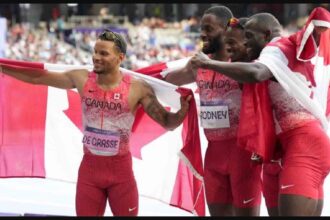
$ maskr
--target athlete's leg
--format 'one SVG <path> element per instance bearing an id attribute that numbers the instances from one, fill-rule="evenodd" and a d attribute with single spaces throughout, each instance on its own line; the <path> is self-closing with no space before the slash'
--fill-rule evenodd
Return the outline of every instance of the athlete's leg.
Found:
<path id="1" fill-rule="evenodd" d="M 254 206 L 256 207 L 246 208 L 242 208 L 234 207 L 235 216 L 259 216 L 260 214 L 260 206 Z"/>
<path id="2" fill-rule="evenodd" d="M 105 211 L 106 205 L 106 190 L 101 188 L 97 186 L 96 182 L 98 181 L 93 168 L 90 164 L 95 164 L 90 162 L 90 158 L 84 157 L 79 168 L 77 185 L 76 190 L 76 212 L 78 216 L 103 216 Z"/>
<path id="3" fill-rule="evenodd" d="M 211 203 L 213 204 L 208 204 L 208 208 L 211 216 L 234 216 L 234 212 L 233 207 L 231 204 L 215 203 Z"/>
<path id="4" fill-rule="evenodd" d="M 107 190 L 109 205 L 110 203 L 111 210 L 114 216 L 137 216 L 139 207 L 138 198 L 138 191 L 132 168 L 132 159 L 131 154 L 124 155 L 120 160 L 116 161 L 111 164 L 111 169 L 116 170 L 111 186 Z"/>
<path id="5" fill-rule="evenodd" d="M 279 194 L 279 174 L 281 170 L 281 167 L 279 162 L 270 162 L 268 163 L 264 163 L 263 166 L 262 177 L 262 182 L 263 194 L 269 217 L 270 216 L 279 216 L 278 204 Z"/>
<path id="6" fill-rule="evenodd" d="M 323 208 L 323 203 L 324 203 L 323 199 L 319 199 L 317 205 L 316 209 L 313 215 L 314 216 L 321 216 Z"/>
<path id="7" fill-rule="evenodd" d="M 267 211 L 269 216 L 271 217 L 275 216 L 279 216 L 279 207 L 277 206 L 275 207 L 267 207 Z"/>
<path id="8" fill-rule="evenodd" d="M 226 173 L 228 168 L 228 161 L 230 152 L 230 148 L 225 147 L 222 142 L 210 142 L 207 149 L 205 156 L 204 171 L 204 181 L 205 187 L 206 201 L 208 205 L 209 211 L 211 216 L 233 216 L 232 193 L 230 188 L 229 177 Z"/>
<path id="9" fill-rule="evenodd" d="M 279 212 L 280 216 L 314 216 L 322 211 L 322 202 L 319 203 L 319 188 L 322 184 L 322 177 L 317 170 L 309 169 L 309 165 L 304 166 L 292 166 L 288 165 L 284 162 L 282 171 L 280 175 L 280 181 Z"/>
<path id="10" fill-rule="evenodd" d="M 234 168 L 231 172 L 230 178 L 231 186 L 233 193 L 233 203 L 235 216 L 260 216 L 261 192 L 261 164 L 254 164 L 250 159 L 250 153 L 247 152 L 249 157 L 243 159 L 241 154 L 240 157 L 240 162 L 236 161 L 236 162 L 241 163 L 233 167 Z"/>
<path id="11" fill-rule="evenodd" d="M 80 181 L 79 180 L 77 184 L 76 197 L 76 212 L 77 216 L 103 216 L 105 211 L 106 205 L 106 191 L 87 184 L 85 184 Z"/>
<path id="12" fill-rule="evenodd" d="M 313 199 L 311 200 L 310 198 L 304 197 L 304 199 L 297 197 L 299 201 L 297 203 L 296 199 L 288 198 L 290 199 L 284 198 L 282 199 L 281 203 L 283 203 L 283 208 L 281 209 L 286 209 L 287 203 L 291 203 L 296 202 L 296 206 L 300 206 L 298 207 L 293 207 L 291 209 L 296 210 L 296 209 L 299 211 L 300 215 L 313 216 L 321 216 L 323 207 L 323 180 L 319 187 L 318 195 L 319 199 Z M 289 208 L 289 210 L 285 211 L 285 210 L 281 212 L 281 215 L 288 215 L 295 213 Z M 302 207 L 305 206 L 307 210 L 304 210 L 304 213 L 300 212 L 298 209 Z M 284 197 L 284 196 L 285 195 L 281 196 Z M 286 213 L 289 212 L 291 212 L 290 213 Z"/>
<path id="13" fill-rule="evenodd" d="M 314 213 L 314 216 L 321 216 L 323 208 L 324 200 L 323 201 L 324 196 L 323 185 L 324 185 L 324 181 L 323 180 L 319 187 L 319 196 L 317 205 L 316 209 Z M 325 180 L 325 177 L 324 178 Z"/>
<path id="14" fill-rule="evenodd" d="M 108 189 L 108 199 L 111 209 L 112 212 L 114 216 L 138 216 L 139 204 L 138 192 L 136 182 L 133 178 L 131 180 L 114 185 Z"/>
<path id="15" fill-rule="evenodd" d="M 221 174 L 211 170 L 205 169 L 204 174 L 204 178 L 206 198 L 207 203 L 209 210 L 211 216 L 232 216 L 234 215 L 232 203 L 232 199 L 229 181 L 229 176 Z"/>
<path id="16" fill-rule="evenodd" d="M 281 194 L 279 198 L 279 210 L 280 216 L 313 216 L 317 208 L 318 202 L 318 200 L 299 195 L 287 194 Z"/>
<path id="17" fill-rule="evenodd" d="M 259 216 L 260 212 L 261 196 L 261 163 L 251 161 L 251 152 L 245 150 L 237 145 L 236 139 L 233 139 L 227 142 L 232 151 L 230 159 L 229 166 L 230 185 L 232 193 L 233 198 L 234 216 Z"/>
<path id="18" fill-rule="evenodd" d="M 281 142 L 283 147 L 282 170 L 280 174 L 280 195 L 279 199 L 280 215 L 291 216 L 313 216 L 317 213 L 321 212 L 322 203 L 319 204 L 319 200 L 323 199 L 322 190 L 324 179 L 328 175 L 330 166 L 330 140 L 319 123 L 310 123 L 303 126 L 281 134 Z"/>

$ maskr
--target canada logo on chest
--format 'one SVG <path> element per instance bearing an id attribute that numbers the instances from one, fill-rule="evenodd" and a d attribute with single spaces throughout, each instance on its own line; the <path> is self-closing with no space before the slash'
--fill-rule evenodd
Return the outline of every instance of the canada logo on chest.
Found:
<path id="1" fill-rule="evenodd" d="M 107 111 L 117 111 L 121 112 L 123 108 L 123 104 L 122 95 L 121 93 L 112 93 L 114 94 L 109 94 L 97 97 L 93 96 L 83 96 L 82 99 L 82 103 L 88 108 L 92 108 L 101 109 Z"/>

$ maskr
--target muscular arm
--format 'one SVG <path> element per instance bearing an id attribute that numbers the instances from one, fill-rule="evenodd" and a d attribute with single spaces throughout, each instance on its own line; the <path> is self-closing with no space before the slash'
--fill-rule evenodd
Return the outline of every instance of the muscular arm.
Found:
<path id="1" fill-rule="evenodd" d="M 241 83 L 251 83 L 260 82 L 272 78 L 273 76 L 271 72 L 268 67 L 263 64 L 257 62 L 253 63 L 249 63 L 239 62 L 232 63 L 219 61 L 209 59 L 206 55 L 201 53 L 197 53 L 190 61 L 188 64 L 192 66 L 192 68 L 197 68 L 199 67 L 207 69 L 211 69 L 222 74 L 227 76 Z"/>
<path id="2" fill-rule="evenodd" d="M 172 71 L 166 75 L 165 80 L 166 81 L 175 85 L 179 86 L 192 83 L 195 82 L 196 75 L 197 69 L 196 70 L 191 68 L 191 67 L 186 65 L 185 67 L 175 70 Z"/>
<path id="3" fill-rule="evenodd" d="M 146 113 L 163 127 L 169 130 L 173 130 L 180 125 L 183 121 L 189 108 L 189 102 L 191 98 L 191 96 L 185 97 L 187 98 L 181 97 L 181 109 L 175 113 L 168 112 L 158 101 L 156 96 L 151 86 L 146 83 L 147 82 L 142 82 L 141 84 L 142 98 L 140 99 L 140 103 L 141 103 Z"/>
<path id="4" fill-rule="evenodd" d="M 19 68 L 8 66 L 4 66 L 0 65 L 0 69 L 2 69 L 2 72 L 7 75 L 28 83 L 35 84 L 45 85 L 59 88 L 66 89 L 76 88 L 77 87 L 75 79 L 74 75 L 78 76 L 79 72 L 83 71 L 85 70 L 73 70 L 62 73 L 51 72 L 49 71 L 38 69 L 28 69 L 17 67 Z"/>

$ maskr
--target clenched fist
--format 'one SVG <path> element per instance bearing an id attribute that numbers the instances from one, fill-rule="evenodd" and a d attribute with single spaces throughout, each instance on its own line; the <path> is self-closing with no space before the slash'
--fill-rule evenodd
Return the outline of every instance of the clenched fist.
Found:
<path id="1" fill-rule="evenodd" d="M 202 52 L 198 52 L 189 60 L 188 65 L 193 69 L 204 68 L 207 63 L 210 59 L 207 55 Z"/>

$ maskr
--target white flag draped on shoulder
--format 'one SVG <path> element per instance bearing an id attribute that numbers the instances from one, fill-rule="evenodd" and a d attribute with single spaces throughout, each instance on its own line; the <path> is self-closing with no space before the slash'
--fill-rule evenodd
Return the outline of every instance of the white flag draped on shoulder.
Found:
<path id="1" fill-rule="evenodd" d="M 274 76 L 284 89 L 292 96 L 306 109 L 311 112 L 314 116 L 320 120 L 325 130 L 329 131 L 329 123 L 327 118 L 328 92 L 330 75 L 329 56 L 330 32 L 329 29 L 321 34 L 319 47 L 317 47 L 312 34 L 315 27 L 321 27 L 330 28 L 330 13 L 325 9 L 320 7 L 314 9 L 310 15 L 306 24 L 302 30 L 286 38 L 281 38 L 274 42 L 269 43 L 262 51 L 260 56 L 257 61 L 264 64 L 270 69 Z"/>

